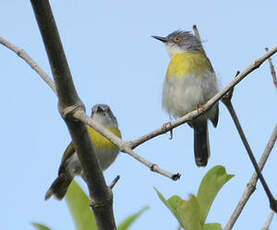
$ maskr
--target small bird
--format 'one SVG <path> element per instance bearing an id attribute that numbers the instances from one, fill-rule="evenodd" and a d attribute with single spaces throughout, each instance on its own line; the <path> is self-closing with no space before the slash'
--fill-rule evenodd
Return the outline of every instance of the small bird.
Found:
<path id="1" fill-rule="evenodd" d="M 64 197 L 71 182 L 76 175 L 82 175 L 85 180 L 82 171 L 82 167 L 78 158 L 77 152 L 75 150 L 74 144 L 71 142 L 66 149 L 63 155 L 61 163 L 59 169 L 58 176 L 52 184 L 47 192 L 45 196 L 45 200 L 49 199 L 53 195 L 60 200 Z M 117 156 L 119 152 L 118 147 L 111 142 L 105 137 L 91 127 L 87 126 L 88 131 L 95 150 L 96 155 L 99 161 L 100 166 L 104 172 L 109 166 L 113 163 Z M 121 139 L 121 133 L 118 127 L 117 119 L 113 114 L 109 106 L 104 104 L 98 104 L 92 107 L 92 111 L 91 118 L 102 125 Z"/>
<path id="2" fill-rule="evenodd" d="M 178 118 L 200 107 L 218 92 L 218 86 L 216 76 L 212 66 L 202 46 L 201 41 L 189 32 L 178 30 L 165 37 L 153 36 L 152 37 L 164 43 L 171 60 L 167 70 L 166 78 L 164 82 L 162 104 L 163 108 L 174 118 Z M 217 102 L 210 110 L 188 123 L 194 130 L 194 152 L 196 165 L 199 167 L 203 167 L 207 165 L 208 160 L 210 153 L 208 130 L 208 119 L 212 121 L 215 128 L 218 122 L 218 117 L 219 111 Z"/>

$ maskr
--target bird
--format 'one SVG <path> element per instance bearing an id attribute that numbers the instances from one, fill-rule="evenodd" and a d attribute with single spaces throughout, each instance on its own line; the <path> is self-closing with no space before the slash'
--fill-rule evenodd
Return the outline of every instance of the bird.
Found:
<path id="1" fill-rule="evenodd" d="M 76 175 L 81 175 L 85 180 L 83 173 L 82 167 L 77 154 L 74 144 L 71 142 L 65 150 L 61 162 L 58 173 L 58 177 L 54 181 L 46 193 L 45 200 L 48 200 L 52 195 L 59 200 L 63 199 L 71 182 Z M 95 152 L 99 162 L 100 166 L 103 171 L 107 169 L 115 160 L 119 152 L 119 148 L 93 128 L 87 126 L 88 132 L 94 147 Z M 117 119 L 116 118 L 108 105 L 102 104 L 95 104 L 92 109 L 91 118 L 102 125 L 114 134 L 120 138 L 121 138 L 121 133 L 118 127 Z"/>
<path id="2" fill-rule="evenodd" d="M 192 111 L 199 108 L 211 98 L 218 93 L 218 83 L 217 78 L 211 63 L 205 52 L 200 40 L 189 31 L 177 30 L 165 37 L 157 36 L 151 36 L 154 38 L 164 43 L 171 59 L 167 71 L 163 86 L 162 99 L 162 106 L 171 117 L 175 118 L 179 118 Z M 213 126 L 217 127 L 219 112 L 218 103 L 216 103 L 206 112 L 188 123 L 194 130 L 194 148 L 195 162 L 198 167 L 204 167 L 207 165 L 210 152 L 208 129 L 208 119 L 212 122 Z"/>

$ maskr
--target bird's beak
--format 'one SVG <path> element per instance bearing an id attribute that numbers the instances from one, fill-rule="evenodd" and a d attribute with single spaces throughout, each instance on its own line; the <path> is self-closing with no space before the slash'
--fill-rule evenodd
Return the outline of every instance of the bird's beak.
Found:
<path id="1" fill-rule="evenodd" d="M 153 36 L 152 37 L 160 41 L 165 43 L 168 42 L 168 38 L 167 37 Z"/>

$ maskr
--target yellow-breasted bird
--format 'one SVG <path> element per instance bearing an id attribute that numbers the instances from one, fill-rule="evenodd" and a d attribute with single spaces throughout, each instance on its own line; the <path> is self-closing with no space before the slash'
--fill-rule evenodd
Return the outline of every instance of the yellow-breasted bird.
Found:
<path id="1" fill-rule="evenodd" d="M 74 144 L 71 142 L 66 149 L 63 156 L 59 169 L 58 176 L 52 184 L 47 192 L 45 196 L 45 200 L 49 199 L 53 195 L 58 199 L 62 199 L 65 195 L 69 186 L 73 179 L 77 175 L 82 175 L 82 167 L 78 158 L 77 152 L 75 150 Z M 99 161 L 100 167 L 104 170 L 108 168 L 114 161 L 119 153 L 119 148 L 102 135 L 91 127 L 87 126 L 88 131 L 93 144 L 96 155 Z M 113 114 L 109 106 L 104 104 L 98 104 L 92 107 L 92 111 L 91 118 L 99 123 L 109 130 L 117 136 L 121 138 L 121 133 L 118 127 L 117 119 Z"/>
<path id="2" fill-rule="evenodd" d="M 164 43 L 171 58 L 164 83 L 162 105 L 168 113 L 174 117 L 181 117 L 201 106 L 218 92 L 218 86 L 216 76 L 212 66 L 202 46 L 201 41 L 189 32 L 181 31 L 176 31 L 165 37 L 155 36 L 152 37 Z M 212 121 L 215 128 L 218 122 L 218 102 L 207 112 L 188 123 L 194 130 L 194 147 L 195 161 L 198 167 L 206 167 L 210 153 L 208 131 L 208 119 Z"/>

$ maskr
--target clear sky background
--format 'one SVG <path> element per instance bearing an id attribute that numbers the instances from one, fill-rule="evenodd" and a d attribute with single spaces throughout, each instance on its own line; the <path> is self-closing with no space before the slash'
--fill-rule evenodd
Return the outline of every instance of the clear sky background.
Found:
<path id="1" fill-rule="evenodd" d="M 149 1 L 145 0 L 135 1 L 86 1 L 60 0 L 51 2 L 52 7 L 77 90 L 89 113 L 92 106 L 97 103 L 105 103 L 111 106 L 118 120 L 124 139 L 129 140 L 136 138 L 159 127 L 170 119 L 161 107 L 161 97 L 162 87 L 169 59 L 163 44 L 151 38 L 151 34 L 164 36 L 178 29 L 192 30 L 192 24 L 197 24 L 207 53 L 219 78 L 221 89 L 233 79 L 236 71 L 243 70 L 257 58 L 265 53 L 264 47 L 273 47 L 277 45 L 276 14 L 277 4 L 276 0 L 268 1 Z M 34 229 L 30 224 L 33 221 L 44 223 L 56 230 L 66 229 L 73 230 L 74 225 L 66 205 L 65 201 L 59 202 L 53 199 L 44 202 L 44 194 L 56 176 L 62 154 L 70 139 L 67 129 L 57 110 L 57 99 L 50 89 L 27 64 L 5 47 L 0 46 L 1 74 L 1 85 L 0 96 L 3 100 L 1 104 L 1 188 L 0 192 L 1 214 L 0 229 Z M 151 172 L 144 166 L 124 153 L 120 154 L 113 166 L 105 172 L 107 183 L 111 182 L 117 174 L 122 175 L 120 180 L 114 189 L 114 209 L 117 223 L 144 206 L 149 204 L 150 208 L 134 225 L 132 230 L 151 229 L 177 229 L 177 222 L 166 207 L 161 203 L 153 188 L 158 188 L 167 198 L 175 194 L 187 199 L 190 193 L 196 193 L 201 179 L 210 168 L 216 165 L 224 165 L 228 173 L 236 175 L 220 192 L 213 205 L 207 221 L 220 223 L 225 226 L 242 194 L 253 172 L 253 168 L 226 108 L 220 103 L 220 117 L 218 126 L 215 130 L 210 124 L 210 133 L 211 155 L 208 166 L 201 170 L 195 166 L 193 152 L 193 132 L 186 124 L 174 130 L 174 140 L 169 140 L 169 134 L 157 137 L 137 148 L 136 152 L 167 170 L 182 173 L 181 179 L 176 182 Z M 268 63 L 266 62 L 237 86 L 234 93 L 233 102 L 250 144 L 256 157 L 260 157 L 276 123 L 277 108 L 276 104 L 277 96 L 273 85 Z M 51 75 L 47 57 L 29 0 L 2 1 L 0 12 L 0 35 L 26 51 L 47 73 Z M 268 200 L 259 182 L 257 188 L 233 229 L 261 229 L 266 220 L 270 210 Z M 276 170 L 277 152 L 275 147 L 264 170 L 264 175 L 275 195 L 277 195 Z M 277 220 L 273 219 L 271 229 L 277 229 Z M 272 60 L 277 65 L 276 55 Z"/>

